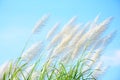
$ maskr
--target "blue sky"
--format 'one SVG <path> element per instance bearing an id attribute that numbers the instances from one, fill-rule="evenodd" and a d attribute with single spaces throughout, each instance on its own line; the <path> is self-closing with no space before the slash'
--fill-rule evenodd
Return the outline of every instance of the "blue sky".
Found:
<path id="1" fill-rule="evenodd" d="M 105 54 L 111 56 L 106 58 L 111 61 L 115 61 L 115 62 L 108 63 L 112 65 L 112 66 L 106 73 L 103 77 L 105 78 L 101 80 L 120 80 L 119 73 L 120 75 L 120 64 L 119 60 L 120 56 L 120 30 L 119 32 L 120 26 L 120 9 L 119 11 L 120 5 L 119 6 L 120 2 L 119 0 L 50 0 L 52 1 L 46 0 L 0 0 L 0 64 L 10 59 L 14 59 L 18 57 L 20 55 L 20 51 L 21 51 L 23 47 L 25 42 L 29 36 L 34 25 L 40 18 L 42 16 L 45 14 L 50 14 L 50 18 L 47 23 L 47 29 L 44 31 L 48 31 L 51 26 L 52 25 L 58 21 L 64 23 L 68 20 L 73 16 L 77 16 L 79 17 L 78 21 L 81 22 L 85 22 L 93 20 L 99 13 L 100 15 L 100 21 L 110 16 L 113 16 L 114 19 L 110 25 L 110 27 L 108 30 L 108 32 L 110 32 L 114 30 L 117 30 L 118 31 L 114 40 L 113 41 L 106 50 L 105 53 Z M 112 64 L 115 63 L 116 62 L 116 64 Z M 42 37 L 44 36 L 39 36 Z M 113 58 L 114 56 L 114 60 Z"/>

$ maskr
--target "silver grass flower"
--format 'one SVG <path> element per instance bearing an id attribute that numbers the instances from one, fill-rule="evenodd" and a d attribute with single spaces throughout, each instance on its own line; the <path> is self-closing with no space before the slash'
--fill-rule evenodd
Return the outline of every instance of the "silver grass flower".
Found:
<path id="1" fill-rule="evenodd" d="M 71 24 L 72 26 L 75 21 L 77 17 L 75 16 L 73 17 L 69 20 L 67 24 L 65 24 L 63 28 L 60 33 L 59 33 L 54 37 L 50 43 L 47 48 L 48 50 L 53 46 L 61 39 L 67 35 L 68 35 L 71 29 Z"/>
<path id="2" fill-rule="evenodd" d="M 94 70 L 92 74 L 92 75 L 95 79 L 99 79 L 97 78 L 104 73 L 105 73 L 105 71 L 109 68 L 107 67 L 103 67 L 103 62 L 98 62 L 94 69 Z"/>
<path id="3" fill-rule="evenodd" d="M 102 22 L 99 26 L 95 27 L 92 29 L 88 30 L 88 32 L 87 32 L 82 36 L 78 42 L 74 51 L 73 54 L 72 58 L 74 58 L 76 54 L 78 54 L 79 51 L 82 46 L 83 45 L 87 42 L 85 41 L 89 41 L 89 45 L 87 46 L 90 46 L 94 41 L 95 39 L 96 41 L 99 36 L 100 35 L 102 35 L 100 34 L 106 30 L 106 25 L 110 22 L 111 18 L 108 18 L 108 19 Z"/>
<path id="4" fill-rule="evenodd" d="M 90 59 L 94 61 L 95 61 L 99 58 L 102 51 L 102 49 L 99 49 L 95 50 L 95 53 L 93 53 Z"/>
<path id="5" fill-rule="evenodd" d="M 32 60 L 33 58 L 37 56 L 37 55 L 40 51 L 42 47 L 42 42 L 38 42 L 34 44 L 29 48 L 27 49 L 29 50 L 27 50 L 22 54 L 21 59 L 27 61 L 28 62 Z"/>
<path id="6" fill-rule="evenodd" d="M 86 71 L 90 69 L 92 69 L 92 67 L 96 66 L 95 67 L 95 69 L 99 68 L 99 64 L 101 64 L 100 61 L 98 64 L 97 61 L 98 59 L 99 61 L 100 55 L 102 50 L 100 49 L 96 50 L 93 54 L 93 52 L 91 52 L 84 57 L 85 61 L 84 64 L 85 62 L 85 66 L 83 68 L 82 72 Z M 98 65 L 95 66 L 95 64 L 97 63 Z"/>
<path id="7" fill-rule="evenodd" d="M 56 23 L 53 27 L 47 34 L 46 39 L 47 39 L 51 38 L 54 33 L 60 24 L 61 23 Z"/>
<path id="8" fill-rule="evenodd" d="M 60 53 L 64 52 L 65 50 L 65 49 L 69 48 L 69 44 L 71 41 L 71 40 L 79 28 L 81 24 L 79 24 L 70 29 L 73 31 L 70 31 L 69 29 L 70 34 L 69 32 L 69 36 L 68 34 L 65 38 L 62 38 L 62 40 L 59 44 L 58 47 L 57 45 L 53 52 L 53 56 L 55 56 L 59 54 Z"/>
<path id="9" fill-rule="evenodd" d="M 62 53 L 60 52 L 64 51 L 65 48 L 67 44 L 68 44 L 71 37 L 69 34 L 68 37 L 67 37 L 63 40 L 62 41 L 54 50 L 53 52 L 55 57 L 56 54 Z"/>
<path id="10" fill-rule="evenodd" d="M 95 41 L 93 40 L 97 40 L 98 36 L 99 38 L 100 36 L 104 31 L 105 33 L 106 28 L 107 30 L 107 25 L 111 20 L 112 18 L 111 17 L 105 20 L 94 28 L 90 30 L 89 31 L 89 35 L 90 39 L 92 42 L 91 43 Z"/>
<path id="11" fill-rule="evenodd" d="M 84 26 L 84 28 L 79 31 L 78 30 L 78 34 L 77 32 L 71 41 L 72 42 L 71 47 L 72 47 L 80 40 L 82 36 L 86 31 L 88 28 L 88 24 Z M 81 23 L 80 28 L 82 25 Z"/>
<path id="12" fill-rule="evenodd" d="M 102 66 L 103 66 L 103 62 L 99 61 L 94 68 L 96 70 L 101 70 Z"/>
<path id="13" fill-rule="evenodd" d="M 72 27 L 68 26 L 68 23 L 66 27 L 65 25 L 64 27 L 61 31 L 61 32 L 56 35 L 51 41 L 50 44 L 49 44 L 47 49 L 49 49 L 53 46 L 57 44 L 59 41 L 60 40 L 61 40 L 68 35 L 70 30 L 72 29 L 70 28 Z M 71 22 L 71 21 L 70 20 L 70 22 Z M 69 24 L 70 24 L 70 23 L 69 22 Z"/>
<path id="14" fill-rule="evenodd" d="M 55 36 L 48 45 L 47 47 L 47 51 L 48 50 L 55 46 L 59 41 L 62 37 L 62 35 L 60 33 L 56 35 Z"/>
<path id="15" fill-rule="evenodd" d="M 80 49 L 81 49 L 82 46 L 83 48 L 83 44 L 87 41 L 88 37 L 88 35 L 86 34 L 84 35 L 83 35 L 79 41 L 75 44 L 74 50 L 72 54 L 72 59 L 74 59 L 77 55 L 78 54 Z"/>
<path id="16" fill-rule="evenodd" d="M 96 41 L 91 49 L 92 50 L 94 50 L 98 48 L 102 48 L 105 49 L 105 46 L 106 48 L 109 43 L 110 43 L 114 36 L 115 32 L 113 32 L 109 34 L 101 38 L 100 38 L 97 40 Z"/>
<path id="17" fill-rule="evenodd" d="M 39 32 L 39 31 L 41 27 L 41 25 L 42 27 L 47 19 L 48 19 L 49 15 L 45 15 L 37 22 L 32 31 L 33 34 Z"/>
<path id="18" fill-rule="evenodd" d="M 98 22 L 100 15 L 97 15 L 93 21 L 90 26 L 91 29 L 99 25 L 96 23 Z"/>
<path id="19" fill-rule="evenodd" d="M 63 27 L 62 32 L 63 34 L 65 30 L 66 32 L 67 28 L 69 28 L 71 25 L 72 27 L 77 18 L 77 16 L 72 17 Z"/>

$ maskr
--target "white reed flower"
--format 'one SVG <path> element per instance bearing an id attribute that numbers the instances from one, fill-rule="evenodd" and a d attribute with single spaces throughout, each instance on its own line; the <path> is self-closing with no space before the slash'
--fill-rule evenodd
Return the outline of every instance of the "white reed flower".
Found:
<path id="1" fill-rule="evenodd" d="M 74 29 L 71 29 L 70 34 L 74 35 L 76 35 L 74 34 L 78 32 L 80 27 L 81 27 L 82 24 L 81 23 L 76 25 L 72 28 Z"/>
<path id="2" fill-rule="evenodd" d="M 59 43 L 57 47 L 56 45 L 56 48 L 54 50 L 54 55 L 55 55 L 62 52 L 63 50 L 64 52 L 64 48 L 65 49 L 67 45 L 70 41 L 75 33 L 79 27 L 81 25 L 78 25 L 72 28 L 70 25 L 71 24 L 73 24 L 74 20 L 75 22 L 76 17 L 73 17 L 64 27 L 60 33 L 54 37 L 48 47 L 48 49 L 50 49 L 52 45 L 53 47 L 56 42 L 57 44 L 57 41 L 61 39 L 60 43 Z"/>
<path id="3" fill-rule="evenodd" d="M 93 69 L 92 68 L 95 64 L 97 61 L 97 60 L 100 56 L 100 54 L 102 50 L 101 49 L 97 49 L 95 52 L 95 53 L 90 52 L 89 54 L 84 57 L 85 59 L 85 64 L 86 64 L 84 68 L 83 66 L 83 72 L 89 69 Z M 99 65 L 97 65 L 96 68 L 99 68 Z M 100 62 L 97 64 L 102 64 Z"/>
<path id="4" fill-rule="evenodd" d="M 59 40 L 64 39 L 65 36 L 67 36 L 70 30 L 70 27 L 66 27 L 68 28 L 64 29 L 54 37 L 48 46 L 47 49 L 49 49 L 56 44 Z"/>
<path id="5" fill-rule="evenodd" d="M 64 34 L 66 33 L 71 31 L 68 31 L 72 29 L 70 28 L 74 25 L 73 24 L 77 18 L 75 15 L 74 17 L 73 17 L 69 20 L 67 24 L 65 24 L 61 32 L 63 34 Z"/>
<path id="6" fill-rule="evenodd" d="M 49 49 L 56 43 L 58 43 L 56 42 L 64 37 L 62 36 L 66 37 L 68 34 L 69 36 L 69 34 L 71 30 L 71 25 L 73 24 L 77 17 L 76 16 L 72 18 L 71 18 L 67 24 L 65 25 L 64 26 L 60 33 L 57 34 L 52 40 L 48 46 L 47 49 Z"/>
<path id="7" fill-rule="evenodd" d="M 48 50 L 52 47 L 61 39 L 62 35 L 60 33 L 56 35 L 55 36 L 50 43 L 51 44 L 48 44 L 47 48 Z"/>
<path id="8" fill-rule="evenodd" d="M 89 47 L 93 45 L 104 31 L 108 28 L 107 27 L 103 25 L 102 26 L 100 25 L 96 26 L 98 27 L 93 27 L 93 28 L 88 30 L 84 36 L 84 40 L 85 39 L 89 42 L 87 46 Z M 105 22 L 104 24 L 106 24 Z M 81 42 L 81 41 L 80 40 L 80 42 Z"/>
<path id="9" fill-rule="evenodd" d="M 64 38 L 62 40 L 55 48 L 54 46 L 52 57 L 54 56 L 54 57 L 60 54 L 65 52 L 66 50 L 70 49 L 69 44 L 72 37 L 72 35 L 69 35 Z"/>
<path id="10" fill-rule="evenodd" d="M 96 65 L 94 69 L 97 70 L 101 70 L 103 63 L 104 62 L 99 61 Z"/>
<path id="11" fill-rule="evenodd" d="M 71 55 L 73 51 L 73 48 L 69 48 L 68 46 L 68 48 L 65 52 L 65 53 L 60 60 L 60 62 L 65 63 L 63 64 L 68 64 L 71 60 Z"/>
<path id="12" fill-rule="evenodd" d="M 90 59 L 94 61 L 95 61 L 99 58 L 102 51 L 102 49 L 99 49 L 95 50 L 95 54 L 94 52 Z"/>
<path id="13" fill-rule="evenodd" d="M 113 18 L 114 17 L 110 17 L 106 19 L 99 25 L 103 26 L 108 25 Z"/>
<path id="14" fill-rule="evenodd" d="M 37 55 L 40 51 L 42 47 L 42 42 L 38 42 L 34 44 L 30 47 L 30 48 L 23 53 L 21 57 L 23 61 L 24 60 L 28 62 L 33 59 L 33 58 L 37 56 Z"/>
<path id="15" fill-rule="evenodd" d="M 97 23 L 100 16 L 101 15 L 97 15 L 93 21 L 90 26 L 91 29 L 97 27 L 98 26 Z"/>
<path id="16" fill-rule="evenodd" d="M 49 15 L 45 15 L 37 22 L 32 31 L 33 34 L 39 32 L 41 25 L 42 27 L 47 19 L 48 19 Z"/>
<path id="17" fill-rule="evenodd" d="M 80 48 L 84 46 L 83 45 L 86 41 L 88 39 L 88 35 L 86 34 L 84 35 L 83 35 L 79 41 L 75 44 L 73 44 L 74 48 L 74 50 L 72 54 L 72 59 L 74 59 L 77 55 L 78 54 L 80 49 L 82 49 Z"/>
<path id="18" fill-rule="evenodd" d="M 60 24 L 61 23 L 56 23 L 53 27 L 48 33 L 46 37 L 46 39 L 48 39 L 53 35 L 57 28 Z"/>
<path id="19" fill-rule="evenodd" d="M 95 68 L 94 67 L 94 72 L 93 70 L 92 76 L 96 79 L 105 72 L 108 67 L 103 67 L 103 63 L 102 62 L 98 62 Z"/>
<path id="20" fill-rule="evenodd" d="M 115 33 L 113 32 L 105 36 L 100 39 L 97 40 L 94 45 L 92 49 L 95 50 L 93 49 L 100 48 L 105 48 L 112 39 L 113 38 Z"/>
<path id="21" fill-rule="evenodd" d="M 108 46 L 107 45 L 111 42 L 113 37 L 115 36 L 113 35 L 117 32 L 113 32 L 109 34 L 102 39 L 102 44 L 100 45 L 104 48 Z"/>
<path id="22" fill-rule="evenodd" d="M 83 35 L 82 36 L 80 32 L 80 35 L 77 36 L 75 42 L 73 42 L 72 47 L 74 47 L 75 48 L 72 55 L 72 58 L 76 57 L 77 53 L 78 54 L 80 49 L 84 47 L 82 46 L 84 46 L 88 43 L 85 42 L 87 41 L 89 37 L 89 33 L 86 33 Z M 81 36 L 81 37 L 80 38 L 80 36 Z"/>
<path id="23" fill-rule="evenodd" d="M 75 17 L 72 17 L 66 25 L 72 25 L 75 21 L 77 18 L 77 16 L 73 16 Z"/>
<path id="24" fill-rule="evenodd" d="M 95 18 L 93 22 L 95 25 L 99 19 L 100 15 L 98 14 Z"/>
<path id="25" fill-rule="evenodd" d="M 81 44 L 83 44 L 83 42 L 87 40 L 89 37 L 89 33 L 85 32 L 89 29 L 90 23 L 88 23 L 84 25 L 84 29 L 83 27 L 79 32 L 78 30 L 78 33 L 73 37 L 71 47 L 75 46 L 76 45 L 77 46 Z M 80 26 L 81 26 L 81 25 L 80 24 Z"/>
<path id="26" fill-rule="evenodd" d="M 90 39 L 92 40 L 96 40 L 96 38 L 100 36 L 107 28 L 107 26 L 106 26 L 111 20 L 111 18 L 109 18 L 105 20 L 101 23 L 95 27 L 94 27 L 88 31 Z"/>
<path id="27" fill-rule="evenodd" d="M 63 52 L 65 52 L 63 51 L 67 48 L 69 48 L 69 44 L 76 31 L 77 31 L 80 25 L 78 25 L 74 27 L 73 30 L 74 31 L 70 31 L 72 32 L 64 38 L 62 40 L 59 44 L 60 45 L 56 46 L 56 48 L 54 50 L 54 56 L 55 56 L 60 53 Z"/>
<path id="28" fill-rule="evenodd" d="M 69 26 L 72 26 L 75 21 L 77 18 L 77 16 L 75 16 L 71 18 L 64 27 L 63 29 L 64 29 Z"/>
<path id="29" fill-rule="evenodd" d="M 90 38 L 92 38 L 92 40 L 96 40 L 96 38 L 100 36 L 107 28 L 107 24 L 111 21 L 112 18 L 111 17 L 105 20 L 97 26 L 89 31 L 91 32 Z"/>
<path id="30" fill-rule="evenodd" d="M 9 61 L 7 62 L 6 62 L 0 66 L 0 80 L 3 80 L 3 77 L 4 73 L 8 72 L 9 68 L 10 68 L 10 64 L 13 62 Z"/>

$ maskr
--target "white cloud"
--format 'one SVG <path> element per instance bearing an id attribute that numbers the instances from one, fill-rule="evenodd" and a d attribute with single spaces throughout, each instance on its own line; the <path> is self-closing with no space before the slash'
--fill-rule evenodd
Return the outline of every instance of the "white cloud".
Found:
<path id="1" fill-rule="evenodd" d="M 106 65 L 113 66 L 120 66 L 120 50 L 117 50 L 113 55 L 107 56 L 102 56 L 101 59 Z"/>

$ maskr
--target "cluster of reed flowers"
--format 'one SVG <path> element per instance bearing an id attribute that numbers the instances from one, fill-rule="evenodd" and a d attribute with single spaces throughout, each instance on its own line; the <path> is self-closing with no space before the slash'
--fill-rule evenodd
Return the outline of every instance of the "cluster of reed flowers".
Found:
<path id="1" fill-rule="evenodd" d="M 30 48 L 26 49 L 26 47 L 34 34 L 40 34 L 38 33 L 42 30 L 41 28 L 45 23 L 49 16 L 45 14 L 42 18 L 35 26 L 30 37 L 26 43 L 23 49 L 20 57 L 14 61 L 7 63 L 3 64 L 0 68 L 0 80 L 49 80 L 95 80 L 106 70 L 106 66 L 104 66 L 100 59 L 102 53 L 105 48 L 112 37 L 114 33 L 106 34 L 108 35 L 103 36 L 104 32 L 108 29 L 108 25 L 112 18 L 110 17 L 106 19 L 102 22 L 98 23 L 99 16 L 96 17 L 93 21 L 86 24 L 77 23 L 75 22 L 77 18 L 76 16 L 72 18 L 65 24 L 61 30 L 57 31 L 58 28 L 59 30 L 60 23 L 56 23 L 47 34 L 44 40 L 36 43 L 31 46 Z M 44 44 L 48 43 L 47 44 L 47 45 Z"/>

